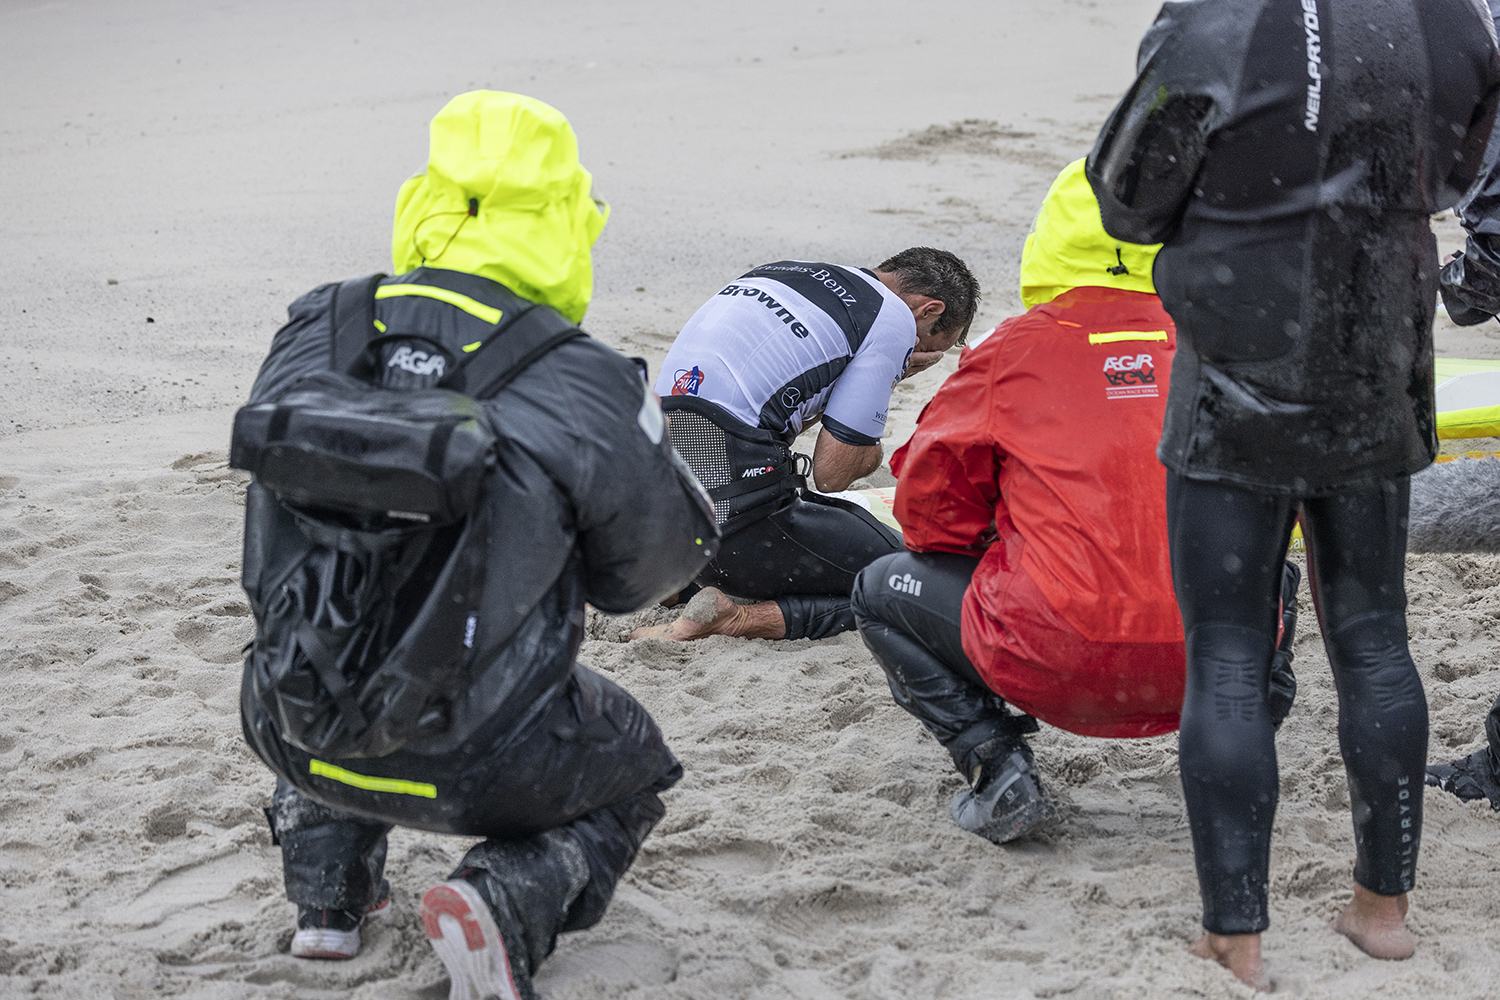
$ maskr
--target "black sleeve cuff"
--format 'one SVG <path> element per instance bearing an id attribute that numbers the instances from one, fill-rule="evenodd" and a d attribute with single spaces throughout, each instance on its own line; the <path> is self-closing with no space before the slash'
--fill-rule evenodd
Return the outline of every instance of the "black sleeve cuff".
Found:
<path id="1" fill-rule="evenodd" d="M 848 445 L 866 447 L 880 444 L 880 439 L 861 434 L 824 414 L 821 424 L 836 440 Z"/>

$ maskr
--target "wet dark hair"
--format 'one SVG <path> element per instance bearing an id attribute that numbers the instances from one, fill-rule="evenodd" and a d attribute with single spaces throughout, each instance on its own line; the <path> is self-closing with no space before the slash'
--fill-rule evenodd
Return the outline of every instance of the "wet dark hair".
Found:
<path id="1" fill-rule="evenodd" d="M 879 265 L 877 270 L 895 275 L 901 292 L 928 296 L 944 303 L 945 310 L 933 328 L 936 333 L 949 333 L 956 329 L 962 331 L 957 343 L 962 343 L 976 313 L 980 295 L 979 284 L 963 261 L 953 253 L 929 247 L 913 247 L 896 254 Z"/>

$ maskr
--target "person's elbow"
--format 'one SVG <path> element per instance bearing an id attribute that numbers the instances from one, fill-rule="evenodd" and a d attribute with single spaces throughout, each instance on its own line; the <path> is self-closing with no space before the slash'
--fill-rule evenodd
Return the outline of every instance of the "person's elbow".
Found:
<path id="1" fill-rule="evenodd" d="M 860 476 L 846 473 L 840 474 L 825 472 L 821 474 L 815 466 L 812 477 L 814 486 L 819 492 L 828 493 L 837 493 L 846 489 Z"/>
<path id="2" fill-rule="evenodd" d="M 820 434 L 815 450 L 812 465 L 812 478 L 814 487 L 820 492 L 833 493 L 845 490 L 856 480 L 869 474 L 879 467 L 884 456 L 882 447 L 878 442 L 871 445 L 852 445 L 839 441 L 825 428 Z"/>

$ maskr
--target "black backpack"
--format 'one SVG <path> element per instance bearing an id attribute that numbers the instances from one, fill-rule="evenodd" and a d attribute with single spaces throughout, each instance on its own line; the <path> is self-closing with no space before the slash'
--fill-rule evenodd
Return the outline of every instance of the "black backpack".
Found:
<path id="1" fill-rule="evenodd" d="M 384 756 L 424 733 L 440 733 L 447 727 L 449 703 L 465 689 L 480 616 L 491 513 L 483 485 L 494 464 L 497 433 L 478 400 L 489 398 L 551 349 L 584 333 L 552 309 L 510 296 L 499 322 L 431 388 L 381 388 L 371 358 L 387 337 L 375 336 L 374 294 L 383 274 L 341 283 L 334 292 L 329 369 L 298 380 L 271 400 L 242 407 L 235 417 L 230 464 L 254 475 L 247 496 L 245 585 L 257 613 L 258 630 L 246 657 L 246 691 L 261 702 L 284 741 L 321 757 Z"/>

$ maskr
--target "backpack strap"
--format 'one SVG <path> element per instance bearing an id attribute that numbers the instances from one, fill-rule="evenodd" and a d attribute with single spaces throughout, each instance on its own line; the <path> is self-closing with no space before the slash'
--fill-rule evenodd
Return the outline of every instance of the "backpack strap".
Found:
<path id="1" fill-rule="evenodd" d="M 374 372 L 365 349 L 375 333 L 374 295 L 379 282 L 387 276 L 383 272 L 342 282 L 335 290 L 330 316 L 331 333 L 329 369 L 367 380 Z"/>
<path id="2" fill-rule="evenodd" d="M 550 307 L 538 304 L 527 304 L 525 308 L 497 323 L 474 353 L 461 358 L 455 368 L 437 384 L 481 400 L 493 396 L 533 363 L 560 344 L 587 334 Z M 367 350 L 375 335 L 375 290 L 386 275 L 380 273 L 343 282 L 335 290 L 331 314 L 330 369 L 365 380 L 372 378 L 375 372 Z"/>
<path id="3" fill-rule="evenodd" d="M 319 680 L 332 698 L 353 733 L 357 735 L 369 728 L 370 723 L 345 679 L 343 672 L 343 662 L 352 647 L 347 646 L 340 652 L 330 648 L 310 623 L 303 620 L 296 629 L 294 636 L 296 643 L 308 660 Z"/>
<path id="4" fill-rule="evenodd" d="M 584 332 L 550 307 L 538 304 L 530 306 L 511 320 L 496 327 L 475 353 L 461 360 L 458 366 L 438 383 L 440 387 L 460 391 L 476 399 L 491 398 L 528 367 L 554 348 L 570 340 L 586 336 Z"/>

